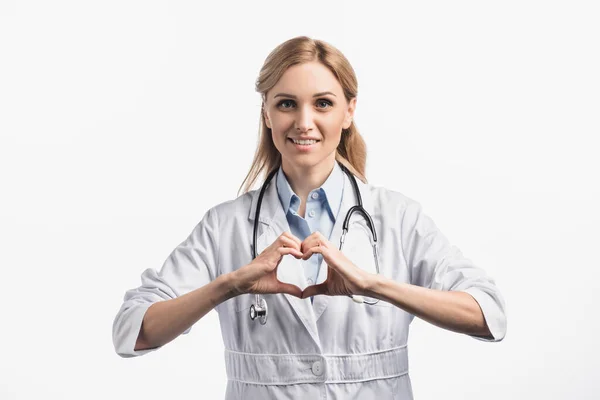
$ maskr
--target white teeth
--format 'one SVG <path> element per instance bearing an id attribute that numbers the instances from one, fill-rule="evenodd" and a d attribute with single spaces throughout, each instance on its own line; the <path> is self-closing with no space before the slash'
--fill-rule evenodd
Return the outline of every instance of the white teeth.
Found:
<path id="1" fill-rule="evenodd" d="M 314 144 L 318 141 L 316 140 L 296 140 L 292 139 L 292 141 L 296 144 L 307 145 Z"/>

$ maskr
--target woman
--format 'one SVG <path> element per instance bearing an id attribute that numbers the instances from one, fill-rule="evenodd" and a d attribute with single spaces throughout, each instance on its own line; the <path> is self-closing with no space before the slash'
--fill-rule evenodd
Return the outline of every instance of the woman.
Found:
<path id="1" fill-rule="evenodd" d="M 142 285 L 127 292 L 113 325 L 113 340 L 117 354 L 128 358 L 154 351 L 183 333 L 213 308 L 218 311 L 223 334 L 228 381 L 226 399 L 297 398 L 359 399 L 412 398 L 406 346 L 409 325 L 415 315 L 440 327 L 487 341 L 502 341 L 506 331 L 505 304 L 493 280 L 452 246 L 417 202 L 397 192 L 368 184 L 365 177 L 366 147 L 352 119 L 357 103 L 357 80 L 348 60 L 330 44 L 299 36 L 280 45 L 268 56 L 257 80 L 256 90 L 262 95 L 260 142 L 242 196 L 211 208 L 185 241 L 173 250 L 159 272 L 148 268 L 142 275 Z M 345 215 L 359 201 L 345 169 L 355 176 L 363 206 L 372 219 L 379 245 L 379 274 L 361 262 L 354 263 L 338 246 Z M 252 257 L 254 227 L 259 190 L 249 190 L 260 174 L 276 173 L 265 190 L 257 223 L 257 258 Z M 255 303 L 255 293 L 267 300 L 268 320 L 251 319 L 248 312 Z M 354 213 L 349 232 L 368 232 L 368 221 Z M 380 300 L 375 305 L 358 304 L 347 296 L 357 295 Z M 373 258 L 371 249 L 363 246 L 359 252 Z"/>

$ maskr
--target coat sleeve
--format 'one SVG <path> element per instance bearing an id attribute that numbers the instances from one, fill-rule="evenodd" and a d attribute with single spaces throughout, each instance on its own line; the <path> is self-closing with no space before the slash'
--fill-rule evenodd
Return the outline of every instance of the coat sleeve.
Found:
<path id="1" fill-rule="evenodd" d="M 122 357 L 126 358 L 138 356 L 157 350 L 163 346 L 143 350 L 133 351 L 137 340 L 145 313 L 153 303 L 175 298 L 207 284 L 216 278 L 217 273 L 218 235 L 218 221 L 215 208 L 211 208 L 203 217 L 186 239 L 175 248 L 164 262 L 159 272 L 150 267 L 141 274 L 141 286 L 126 291 L 122 305 L 114 320 L 112 331 L 113 343 L 116 353 Z M 191 331 L 191 327 L 182 333 L 186 334 Z"/>
<path id="2" fill-rule="evenodd" d="M 450 244 L 448 240 L 440 231 L 430 217 L 423 213 L 421 204 L 412 200 L 406 207 L 402 219 L 402 228 L 401 232 L 402 250 L 409 269 L 411 284 L 438 290 L 461 291 L 468 293 L 478 302 L 493 338 L 487 338 L 471 335 L 475 339 L 494 342 L 502 340 L 506 333 L 506 323 L 505 302 L 493 279 L 486 274 L 484 270 L 478 267 L 469 259 L 464 257 L 461 251 L 455 246 Z"/>

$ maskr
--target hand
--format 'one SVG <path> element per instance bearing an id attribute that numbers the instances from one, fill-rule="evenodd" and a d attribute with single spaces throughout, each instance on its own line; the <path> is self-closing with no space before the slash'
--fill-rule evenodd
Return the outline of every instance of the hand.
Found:
<path id="1" fill-rule="evenodd" d="M 302 298 L 302 290 L 297 286 L 292 284 L 280 282 L 277 278 L 277 269 L 283 256 L 290 254 L 299 259 L 304 255 L 300 252 L 301 240 L 289 232 L 283 232 L 270 246 L 265 249 L 249 264 L 235 271 L 234 286 L 237 295 L 249 293 L 254 294 L 286 293 L 297 297 Z"/>
<path id="2" fill-rule="evenodd" d="M 323 294 L 332 296 L 339 295 L 364 295 L 374 274 L 372 274 L 355 266 L 339 249 L 325 238 L 320 232 L 316 231 L 305 239 L 300 248 L 303 254 L 302 259 L 305 260 L 311 257 L 315 253 L 323 254 L 323 261 L 328 265 L 328 273 L 325 282 L 305 288 L 302 294 L 303 299 L 314 295 Z"/>

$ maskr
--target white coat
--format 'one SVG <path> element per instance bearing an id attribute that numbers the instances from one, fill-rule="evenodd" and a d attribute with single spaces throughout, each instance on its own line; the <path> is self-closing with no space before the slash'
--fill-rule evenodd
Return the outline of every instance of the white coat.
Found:
<path id="1" fill-rule="evenodd" d="M 226 399 L 413 399 L 408 368 L 407 341 L 412 315 L 391 304 L 381 301 L 375 306 L 355 303 L 347 296 L 315 296 L 314 302 L 285 294 L 265 294 L 269 312 L 266 326 L 249 318 L 249 309 L 256 296 L 245 294 L 230 299 L 217 306 L 225 350 L 225 361 L 227 377 Z M 372 217 L 378 237 L 381 274 L 390 279 L 434 289 L 463 291 L 472 295 L 480 305 L 494 341 L 503 340 L 506 330 L 505 303 L 493 280 L 452 245 L 422 209 L 419 203 L 398 192 L 364 183 L 357 179 L 364 206 Z M 141 277 L 142 285 L 125 293 L 123 305 L 114 319 L 113 340 L 116 352 L 123 357 L 137 356 L 159 349 L 133 350 L 145 312 L 153 302 L 174 298 L 207 284 L 217 276 L 231 272 L 251 262 L 254 214 L 260 190 L 253 190 L 233 200 L 222 203 L 208 210 L 186 240 L 173 250 L 158 273 L 154 268 L 145 269 Z M 275 182 L 271 182 L 264 195 L 259 220 L 257 248 L 258 254 L 282 233 L 290 229 L 278 197 Z M 356 204 L 353 188 L 346 174 L 341 207 L 329 241 L 338 246 L 344 217 L 349 208 Z M 307 286 L 298 259 L 285 255 L 278 269 L 287 272 L 286 281 L 294 281 L 301 289 Z M 366 226 L 363 217 L 354 213 L 349 231 Z M 324 264 L 320 269 L 319 281 L 325 280 L 327 268 Z M 372 256 L 371 247 L 363 250 Z"/>

